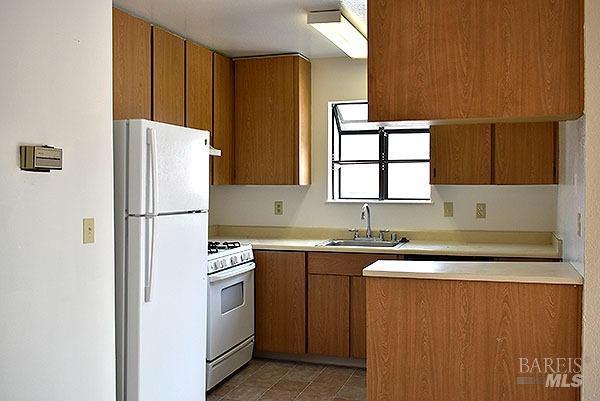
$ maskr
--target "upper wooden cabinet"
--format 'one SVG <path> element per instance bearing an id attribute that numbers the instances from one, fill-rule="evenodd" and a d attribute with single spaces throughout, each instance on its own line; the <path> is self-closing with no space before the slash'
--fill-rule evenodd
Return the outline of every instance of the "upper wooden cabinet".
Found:
<path id="1" fill-rule="evenodd" d="M 496 124 L 495 129 L 495 184 L 557 184 L 557 123 L 544 122 L 542 123 L 510 124 Z"/>
<path id="2" fill-rule="evenodd" d="M 583 111 L 583 0 L 517 0 L 489 1 L 405 0 L 401 1 L 373 0 L 368 2 L 368 85 L 369 119 L 373 121 L 399 120 L 502 119 L 523 121 L 534 118 L 553 120 L 579 117 Z"/>
<path id="3" fill-rule="evenodd" d="M 235 184 L 261 184 L 306 185 L 310 184 L 310 140 L 311 72 L 310 63 L 304 57 L 291 55 L 271 57 L 242 59 L 235 60 Z"/>
<path id="4" fill-rule="evenodd" d="M 153 90 L 152 94 L 153 104 L 153 120 L 161 122 L 184 126 L 185 124 L 185 40 L 158 27 L 153 27 Z"/>
<path id="5" fill-rule="evenodd" d="M 185 91 L 186 107 L 185 118 L 187 127 L 205 130 L 213 132 L 213 52 L 208 49 L 189 41 L 185 41 Z"/>
<path id="6" fill-rule="evenodd" d="M 494 184 L 501 185 L 533 185 L 557 183 L 557 162 L 558 158 L 557 123 L 543 122 L 539 123 L 516 123 L 433 126 L 430 131 L 431 161 L 431 184 L 436 185 Z"/>
<path id="7" fill-rule="evenodd" d="M 221 151 L 221 156 L 211 158 L 213 163 L 213 184 L 218 185 L 234 184 L 234 143 L 233 139 L 234 119 L 234 68 L 232 60 L 214 52 L 214 64 L 213 69 L 214 73 L 213 132 L 213 146 Z"/>
<path id="8" fill-rule="evenodd" d="M 491 124 L 473 124 L 471 125 L 460 125 L 432 126 L 430 130 L 431 166 L 430 184 L 491 184 L 492 176 L 492 160 L 491 156 L 492 148 Z"/>
<path id="9" fill-rule="evenodd" d="M 151 26 L 146 22 L 127 14 L 113 7 L 113 119 L 117 120 L 138 118 L 151 119 Z"/>

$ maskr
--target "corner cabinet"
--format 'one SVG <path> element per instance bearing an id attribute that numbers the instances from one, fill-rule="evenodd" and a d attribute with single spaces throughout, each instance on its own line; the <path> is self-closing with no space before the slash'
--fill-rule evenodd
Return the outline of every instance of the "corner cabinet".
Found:
<path id="1" fill-rule="evenodd" d="M 235 183 L 246 185 L 310 185 L 311 97 L 311 67 L 309 61 L 298 55 L 283 55 L 274 57 L 244 58 L 235 60 Z"/>
<path id="2" fill-rule="evenodd" d="M 513 124 L 495 124 L 495 184 L 558 184 L 558 124 L 549 122 L 541 123 Z"/>
<path id="3" fill-rule="evenodd" d="M 143 20 L 134 17 L 118 9 L 113 8 L 113 120 L 132 119 L 151 119 L 151 25 Z"/>
<path id="4" fill-rule="evenodd" d="M 405 0 L 401 1 L 373 0 L 368 2 L 368 86 L 369 120 L 375 121 L 487 119 L 515 121 L 574 119 L 583 114 L 583 0 L 517 0 L 489 1 Z"/>

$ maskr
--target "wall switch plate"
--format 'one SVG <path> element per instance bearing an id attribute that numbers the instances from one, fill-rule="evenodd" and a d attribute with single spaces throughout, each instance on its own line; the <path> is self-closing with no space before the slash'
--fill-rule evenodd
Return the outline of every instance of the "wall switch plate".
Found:
<path id="1" fill-rule="evenodd" d="M 277 215 L 283 215 L 284 211 L 283 206 L 284 208 L 283 201 L 274 201 L 274 214 Z"/>
<path id="2" fill-rule="evenodd" d="M 581 213 L 577 213 L 577 234 L 580 238 L 582 235 L 582 215 Z"/>
<path id="3" fill-rule="evenodd" d="M 83 221 L 83 243 L 86 244 L 90 244 L 95 242 L 95 219 L 93 218 L 84 218 Z"/>
<path id="4" fill-rule="evenodd" d="M 444 202 L 444 217 L 453 217 L 453 202 Z"/>
<path id="5" fill-rule="evenodd" d="M 476 206 L 476 218 L 481 219 L 485 219 L 487 215 L 486 210 L 486 203 L 477 203 Z"/>

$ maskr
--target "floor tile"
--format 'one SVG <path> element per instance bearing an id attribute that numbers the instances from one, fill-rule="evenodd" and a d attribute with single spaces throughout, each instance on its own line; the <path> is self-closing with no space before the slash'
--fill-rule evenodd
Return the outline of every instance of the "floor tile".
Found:
<path id="1" fill-rule="evenodd" d="M 317 364 L 290 362 L 272 360 L 254 359 L 247 364 L 207 394 L 207 401 L 362 401 L 366 400 L 366 374 L 364 369 L 359 369 L 321 365 Z"/>
<path id="2" fill-rule="evenodd" d="M 230 391 L 225 397 L 230 400 L 245 401 L 254 401 L 260 398 L 264 394 L 266 390 L 264 388 L 260 388 L 247 385 L 245 383 Z"/>
<path id="3" fill-rule="evenodd" d="M 302 381 L 309 382 L 313 381 L 324 369 L 324 367 L 320 365 L 308 364 L 299 364 L 291 369 L 286 375 L 285 378 Z"/>
<path id="4" fill-rule="evenodd" d="M 345 385 L 337 392 L 336 396 L 345 400 L 357 400 L 362 401 L 366 400 L 366 387 L 360 387 Z"/>

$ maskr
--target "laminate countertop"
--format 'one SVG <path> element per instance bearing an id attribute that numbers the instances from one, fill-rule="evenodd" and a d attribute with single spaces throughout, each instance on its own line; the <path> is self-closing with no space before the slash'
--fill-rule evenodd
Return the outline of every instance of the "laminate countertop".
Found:
<path id="1" fill-rule="evenodd" d="M 238 241 L 244 243 L 250 243 L 255 250 L 324 252 L 363 253 L 392 254 L 398 254 L 461 256 L 499 257 L 561 259 L 561 248 L 555 244 L 530 244 L 461 242 L 417 241 L 411 241 L 399 247 L 387 248 L 359 247 L 343 247 L 321 246 L 327 239 L 291 239 L 269 238 L 241 238 L 216 236 L 209 239 L 213 241 Z"/>
<path id="2" fill-rule="evenodd" d="M 363 276 L 370 277 L 449 280 L 532 283 L 583 285 L 583 278 L 572 264 L 564 262 L 460 262 L 426 261 L 380 260 L 370 265 L 363 270 Z"/>

